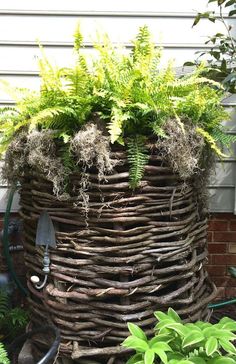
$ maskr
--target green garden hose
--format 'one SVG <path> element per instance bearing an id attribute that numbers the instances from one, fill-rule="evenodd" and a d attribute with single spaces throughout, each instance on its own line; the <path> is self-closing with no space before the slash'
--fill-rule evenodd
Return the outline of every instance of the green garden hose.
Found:
<path id="1" fill-rule="evenodd" d="M 17 275 L 15 271 L 9 251 L 9 244 L 8 229 L 11 210 L 14 194 L 17 188 L 16 185 L 13 185 L 10 190 L 8 199 L 7 204 L 6 211 L 4 215 L 4 223 L 2 240 L 3 242 L 3 251 L 6 261 L 9 272 L 12 278 L 23 295 L 28 295 L 28 291 L 27 290 L 22 284 Z"/>
<path id="2" fill-rule="evenodd" d="M 231 304 L 236 303 L 236 298 L 233 298 L 233 299 L 225 301 L 224 301 L 217 303 L 210 304 L 209 303 L 208 308 L 213 308 L 211 309 L 218 308 L 228 305 L 229 304 Z"/>

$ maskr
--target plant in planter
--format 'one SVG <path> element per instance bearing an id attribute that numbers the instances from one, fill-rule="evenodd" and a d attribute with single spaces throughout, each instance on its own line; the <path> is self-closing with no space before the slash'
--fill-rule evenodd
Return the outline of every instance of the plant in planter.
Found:
<path id="1" fill-rule="evenodd" d="M 159 311 L 154 313 L 158 321 L 155 327 L 155 336 L 149 340 L 143 330 L 136 325 L 129 323 L 128 325 L 131 335 L 121 344 L 136 351 L 136 354 L 131 357 L 126 364 L 151 364 L 155 363 L 164 364 L 230 364 L 236 363 L 236 350 L 233 342 L 236 338 L 235 332 L 236 330 L 236 322 L 230 318 L 224 317 L 217 324 L 213 324 L 206 322 L 198 321 L 195 323 L 183 323 L 178 314 L 173 309 L 169 308 L 167 313 Z"/>
<path id="2" fill-rule="evenodd" d="M 7 151 L 4 173 L 9 181 L 17 180 L 24 172 L 24 160 L 30 166 L 40 168 L 53 183 L 55 192 L 59 194 L 66 186 L 66 178 L 79 162 L 89 166 L 93 164 L 98 166 L 100 180 L 105 172 L 110 173 L 113 167 L 109 158 L 109 143 L 125 146 L 129 154 L 131 188 L 137 187 L 141 179 L 147 157 L 145 142 L 150 137 L 156 138 L 176 172 L 183 178 L 191 177 L 198 168 L 197 164 L 201 159 L 204 148 L 208 147 L 218 155 L 223 156 L 216 143 L 216 133 L 221 134 L 221 120 L 227 115 L 218 104 L 222 93 L 220 85 L 200 76 L 201 67 L 192 75 L 182 79 L 176 79 L 170 64 L 165 70 L 158 70 L 160 51 L 151 43 L 148 29 L 143 27 L 135 40 L 133 51 L 127 56 L 116 51 L 106 37 L 102 45 L 96 45 L 100 58 L 90 67 L 81 53 L 82 39 L 79 30 L 75 37 L 75 49 L 77 53 L 77 62 L 73 69 L 58 69 L 51 66 L 45 57 L 40 61 L 41 78 L 42 82 L 39 94 L 20 89 L 20 99 L 16 108 L 1 109 L 1 152 Z M 171 150 L 169 141 L 177 136 L 183 140 L 177 141 L 178 145 L 183 145 L 182 155 L 177 157 L 178 151 Z M 56 159 L 53 147 L 55 141 L 60 143 L 61 148 Z M 19 153 L 24 149 L 23 155 L 13 155 Z M 84 150 L 92 151 L 87 155 Z"/>
<path id="3" fill-rule="evenodd" d="M 42 293 L 37 292 L 29 279 L 27 283 L 32 294 L 29 300 L 32 311 L 32 320 L 37 325 L 43 321 L 51 321 L 60 328 L 62 339 L 60 349 L 61 355 L 69 356 L 74 360 L 93 360 L 98 357 L 103 364 L 110 356 L 109 364 L 127 350 L 119 345 L 128 334 L 126 321 L 138 322 L 147 334 L 152 333 L 153 312 L 172 306 L 187 320 L 205 319 L 208 315 L 207 305 L 215 295 L 215 288 L 209 280 L 204 265 L 207 254 L 206 245 L 207 211 L 205 207 L 205 184 L 215 155 L 224 156 L 216 141 L 226 138 L 220 123 L 227 115 L 220 105 L 223 90 L 218 83 L 199 76 L 202 71 L 202 66 L 192 74 L 178 80 L 169 64 L 165 69 L 159 69 L 160 51 L 152 42 L 147 27 L 142 27 L 139 32 L 130 53 L 120 52 L 104 37 L 103 42 L 95 45 L 98 55 L 97 59 L 86 61 L 81 51 L 82 38 L 78 29 L 75 38 L 76 62 L 74 68 L 54 69 L 44 56 L 40 63 L 42 85 L 39 94 L 21 90 L 21 98 L 16 107 L 2 110 L 0 121 L 2 151 L 5 151 L 4 177 L 10 182 L 20 181 L 20 213 L 24 221 L 24 236 L 25 258 L 29 276 L 42 273 L 42 250 L 35 247 L 35 236 L 38 217 L 43 210 L 47 210 L 53 222 L 57 224 L 57 249 L 50 252 L 51 270 L 48 282 Z"/>

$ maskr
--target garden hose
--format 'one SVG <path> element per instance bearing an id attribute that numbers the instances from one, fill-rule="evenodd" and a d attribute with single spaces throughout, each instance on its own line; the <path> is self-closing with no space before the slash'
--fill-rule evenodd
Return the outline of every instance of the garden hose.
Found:
<path id="1" fill-rule="evenodd" d="M 218 308 L 228 305 L 229 304 L 231 304 L 236 303 L 236 298 L 233 298 L 233 299 L 225 301 L 224 301 L 217 303 L 210 304 L 209 303 L 208 308 L 213 308 L 211 309 Z"/>
<path id="2" fill-rule="evenodd" d="M 14 353 L 16 348 L 23 344 L 28 339 L 32 338 L 34 334 L 48 333 L 49 331 L 52 332 L 55 338 L 47 353 L 45 354 L 43 358 L 38 361 L 37 364 L 47 364 L 56 357 L 59 349 L 60 341 L 60 333 L 58 329 L 56 327 L 47 325 L 42 327 L 41 327 L 30 331 L 25 334 L 24 334 L 17 338 L 11 343 L 7 349 L 9 355 L 10 357 L 12 353 Z"/>
<path id="3" fill-rule="evenodd" d="M 4 223 L 2 240 L 3 242 L 3 251 L 6 261 L 9 272 L 12 278 L 23 295 L 28 295 L 28 290 L 23 286 L 16 273 L 14 268 L 9 250 L 9 238 L 8 229 L 11 210 L 14 194 L 17 188 L 15 184 L 10 188 L 9 195 L 7 203 L 6 211 L 4 215 Z"/>

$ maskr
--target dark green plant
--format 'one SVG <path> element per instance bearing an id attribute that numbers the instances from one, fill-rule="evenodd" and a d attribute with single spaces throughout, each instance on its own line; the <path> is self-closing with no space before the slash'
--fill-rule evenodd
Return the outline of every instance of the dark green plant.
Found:
<path id="1" fill-rule="evenodd" d="M 0 293 L 0 330 L 1 334 L 0 338 L 5 341 L 5 340 L 9 341 L 15 338 L 15 337 L 23 332 L 26 326 L 29 321 L 29 315 L 27 311 L 23 309 L 18 307 L 12 308 L 10 305 L 10 299 L 9 295 L 5 290 L 1 290 Z"/>
<path id="2" fill-rule="evenodd" d="M 222 96 L 222 87 L 217 83 L 201 76 L 202 66 L 192 74 L 178 80 L 169 64 L 165 69 L 159 69 L 161 53 L 152 41 L 148 28 L 144 26 L 140 30 L 133 44 L 132 51 L 128 54 L 112 45 L 107 36 L 102 37 L 102 41 L 94 45 L 99 56 L 88 63 L 81 52 L 82 44 L 82 36 L 78 28 L 75 35 L 75 47 L 76 59 L 74 67 L 60 69 L 51 66 L 44 54 L 40 62 L 41 87 L 39 93 L 26 90 L 13 90 L 13 95 L 18 101 L 16 108 L 6 108 L 0 113 L 1 152 L 13 150 L 12 160 L 8 167 L 9 172 L 17 167 L 17 158 L 30 159 L 30 152 L 26 145 L 32 133 L 50 131 L 52 139 L 58 144 L 64 144 L 64 148 L 60 146 L 61 154 L 51 156 L 52 161 L 59 157 L 65 169 L 60 172 L 61 176 L 70 172 L 77 163 L 71 145 L 78 132 L 82 131 L 90 123 L 95 123 L 107 138 L 111 144 L 118 143 L 124 146 L 128 151 L 130 167 L 130 184 L 132 188 L 137 187 L 142 177 L 146 160 L 146 153 L 143 141 L 153 135 L 157 138 L 170 138 L 164 127 L 167 121 L 171 119 L 181 128 L 184 139 L 187 125 L 203 138 L 206 145 L 209 145 L 216 154 L 222 155 L 215 138 L 215 130 L 222 130 L 221 121 L 226 117 L 226 113 L 219 104 Z M 24 144 L 24 155 L 19 156 L 19 149 L 18 136 Z M 53 173 L 47 172 L 48 166 L 41 170 L 43 174 L 52 176 Z M 24 168 L 21 164 L 18 174 L 19 179 Z M 23 138 L 19 137 L 24 134 Z"/>
<path id="3" fill-rule="evenodd" d="M 232 5 L 236 5 L 236 0 L 209 0 L 207 4 L 214 3 L 218 4 L 219 15 L 214 11 L 200 12 L 196 15 L 193 26 L 197 25 L 201 19 L 207 19 L 211 22 L 215 23 L 216 22 L 222 23 L 225 29 L 225 34 L 219 32 L 208 38 L 208 39 L 205 43 L 211 46 L 209 50 L 198 52 L 200 54 L 195 62 L 186 62 L 185 65 L 195 65 L 199 63 L 203 56 L 207 57 L 208 69 L 204 71 L 205 75 L 211 78 L 219 81 L 223 81 L 223 83 L 230 92 L 235 93 L 236 91 L 236 66 L 235 62 L 236 54 L 236 39 L 233 34 L 233 26 L 227 22 L 224 15 L 227 11 L 227 16 L 233 19 L 236 13 L 236 9 L 232 9 Z"/>
<path id="4" fill-rule="evenodd" d="M 10 359 L 9 361 L 7 353 L 4 346 L 0 341 L 0 364 L 10 364 Z"/>
<path id="5" fill-rule="evenodd" d="M 164 313 L 160 311 L 154 312 L 158 322 L 155 327 L 155 334 L 153 338 L 148 339 L 144 331 L 135 324 L 129 323 L 128 327 L 131 334 L 121 345 L 134 350 L 137 352 L 127 361 L 127 364 L 220 364 L 236 364 L 236 350 L 232 342 L 236 339 L 236 322 L 229 318 L 223 318 L 216 324 L 199 321 L 195 323 L 183 323 L 178 314 L 173 309 L 169 308 L 168 312 Z"/>

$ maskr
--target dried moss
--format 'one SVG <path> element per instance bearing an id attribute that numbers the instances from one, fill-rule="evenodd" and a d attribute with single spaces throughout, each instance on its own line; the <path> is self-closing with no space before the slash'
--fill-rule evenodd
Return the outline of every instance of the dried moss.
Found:
<path id="1" fill-rule="evenodd" d="M 163 127 L 164 131 L 168 138 L 162 138 L 157 141 L 157 146 L 160 150 L 163 157 L 163 159 L 167 160 L 168 165 L 172 168 L 173 172 L 178 173 L 180 177 L 184 180 L 190 178 L 201 169 L 199 162 L 203 153 L 205 145 L 205 141 L 201 135 L 196 133 L 195 127 L 189 123 L 183 127 L 177 120 L 173 119 L 169 119 Z"/>
<path id="2" fill-rule="evenodd" d="M 46 131 L 37 131 L 27 134 L 24 132 L 19 133 L 17 137 L 12 141 L 5 155 L 5 161 L 2 172 L 3 179 L 9 184 L 21 180 L 29 170 L 31 168 L 40 174 L 43 174 L 47 180 L 51 181 L 53 185 L 53 191 L 58 198 L 63 199 L 70 197 L 65 192 L 65 181 L 67 177 L 67 172 L 61 160 L 56 154 L 57 148 L 53 138 L 53 133 L 48 130 Z"/>
<path id="3" fill-rule="evenodd" d="M 2 169 L 2 178 L 6 183 L 10 184 L 18 182 L 20 178 L 24 176 L 27 168 L 28 149 L 27 142 L 27 132 L 19 132 L 15 137 L 9 145 L 4 158 L 5 162 Z"/>
<path id="4" fill-rule="evenodd" d="M 118 161 L 111 158 L 110 153 L 110 144 L 109 137 L 103 134 L 103 131 L 94 123 L 88 123 L 86 127 L 78 132 L 74 137 L 71 142 L 71 149 L 74 154 L 76 158 L 77 163 L 82 165 L 85 169 L 91 168 L 92 166 L 97 168 L 99 181 L 105 180 L 105 175 L 111 173 L 114 167 Z"/>
<path id="5" fill-rule="evenodd" d="M 53 185 L 53 191 L 57 197 L 63 199 L 69 197 L 64 193 L 65 187 L 65 181 L 67 176 L 66 169 L 63 164 L 61 159 L 57 155 L 57 148 L 55 143 L 53 139 L 53 133 L 48 130 L 46 131 L 40 131 L 42 132 L 35 131 L 29 134 L 27 142 L 29 152 L 27 161 L 29 166 L 33 168 L 40 173 L 44 174 L 47 180 L 51 181 Z"/>

